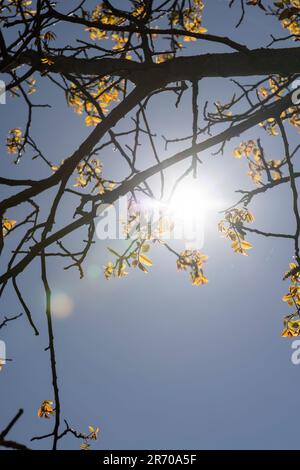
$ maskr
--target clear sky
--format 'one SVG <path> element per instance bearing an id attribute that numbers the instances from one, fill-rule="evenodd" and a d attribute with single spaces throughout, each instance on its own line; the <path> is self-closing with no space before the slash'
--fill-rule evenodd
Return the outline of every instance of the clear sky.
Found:
<path id="1" fill-rule="evenodd" d="M 152 252 L 153 265 L 148 275 L 132 270 L 127 278 L 104 281 L 101 268 L 110 258 L 106 245 L 118 247 L 121 242 L 96 242 L 86 262 L 87 276 L 80 282 L 77 271 L 64 271 L 61 264 L 49 264 L 49 280 L 54 294 L 65 294 L 72 300 L 72 313 L 66 318 L 54 319 L 55 338 L 63 418 L 79 431 L 86 431 L 89 424 L 101 427 L 101 437 L 92 448 L 107 449 L 279 449 L 299 448 L 298 416 L 294 403 L 300 384 L 300 367 L 291 363 L 291 341 L 281 338 L 282 317 L 289 311 L 281 299 L 288 286 L 281 280 L 293 255 L 292 242 L 248 236 L 254 246 L 248 258 L 234 254 L 228 241 L 220 238 L 212 220 L 206 230 L 203 251 L 209 256 L 206 271 L 210 283 L 202 288 L 190 285 L 187 274 L 177 272 L 174 257 L 160 247 Z M 43 399 L 53 399 L 48 355 L 43 293 L 37 260 L 18 281 L 41 333 L 35 338 L 24 317 L 0 331 L 7 345 L 7 356 L 14 359 L 0 374 L 1 399 L 0 418 L 2 428 L 21 406 L 25 412 L 9 437 L 24 442 L 33 436 L 50 432 L 53 424 L 37 418 L 37 410 Z M 67 108 L 62 93 L 38 77 L 37 102 L 49 102 L 54 107 L 37 111 L 34 118 L 35 136 L 51 161 L 59 162 L 77 148 L 89 131 L 80 118 Z M 284 33 L 276 20 L 253 8 L 248 9 L 246 18 L 239 30 L 234 29 L 240 12 L 228 10 L 227 1 L 209 0 L 207 4 L 204 25 L 210 31 L 229 36 L 253 48 L 269 44 L 271 32 L 280 36 Z M 210 151 L 201 155 L 200 175 L 230 203 L 236 200 L 235 189 L 252 188 L 245 162 L 232 158 L 232 149 L 242 140 L 236 139 L 227 146 L 223 156 L 212 156 Z M 168 94 L 153 100 L 148 115 L 163 159 L 179 149 L 174 145 L 165 151 L 161 134 L 174 139 L 190 133 L 191 119 L 189 94 L 177 112 L 174 97 Z M 256 218 L 255 227 L 263 230 L 293 232 L 292 197 L 288 186 L 257 199 L 251 208 Z M 0 175 L 36 178 L 49 170 L 25 155 L 16 167 L 1 145 Z M 5 106 L 0 106 L 0 137 L 3 144 L 9 129 L 23 126 L 26 115 L 21 100 L 10 98 Z M 203 102 L 229 99 L 233 88 L 227 78 L 201 81 L 199 99 Z M 22 311 L 9 285 L 2 300 L 1 315 L 11 315 Z M 100 157 L 108 174 L 120 175 L 118 154 L 107 151 Z M 270 159 L 283 157 L 280 139 L 265 139 Z M 194 54 L 223 49 L 198 42 L 191 47 Z M 80 443 L 72 438 L 65 438 L 60 448 L 76 449 Z M 257 127 L 241 139 L 256 138 L 263 135 Z M 297 131 L 291 130 L 291 142 L 295 145 L 300 140 Z M 49 448 L 48 440 L 33 444 L 35 448 Z M 81 231 L 74 239 L 78 244 L 84 238 Z M 68 216 L 68 205 L 64 205 L 62 217 Z M 1 273 L 5 268 L 5 258 L 1 262 Z M 256 82 L 254 76 L 243 83 Z M 49 197 L 45 195 L 41 200 L 45 205 Z M 178 249 L 183 245 L 177 242 L 173 245 Z"/>

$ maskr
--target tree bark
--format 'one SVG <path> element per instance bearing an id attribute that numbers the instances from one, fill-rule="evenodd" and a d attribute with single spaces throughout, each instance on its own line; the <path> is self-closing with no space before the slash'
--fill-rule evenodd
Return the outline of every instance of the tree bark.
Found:
<path id="1" fill-rule="evenodd" d="M 21 65 L 28 65 L 39 71 L 48 71 L 54 73 L 86 75 L 102 77 L 106 75 L 113 75 L 119 77 L 127 78 L 135 83 L 142 83 L 144 79 L 150 75 L 166 84 L 183 80 L 196 80 L 201 78 L 210 77 L 255 76 L 261 76 L 273 74 L 284 76 L 300 72 L 300 47 L 293 48 L 271 49 L 260 48 L 251 51 L 228 53 L 217 53 L 175 58 L 160 64 L 150 63 L 146 64 L 124 59 L 107 58 L 103 59 L 87 59 L 59 56 L 50 57 L 54 63 L 50 65 L 42 63 L 39 54 L 35 51 L 28 51 L 21 54 L 16 58 L 10 57 L 0 63 L 0 68 L 3 72 L 11 70 Z"/>

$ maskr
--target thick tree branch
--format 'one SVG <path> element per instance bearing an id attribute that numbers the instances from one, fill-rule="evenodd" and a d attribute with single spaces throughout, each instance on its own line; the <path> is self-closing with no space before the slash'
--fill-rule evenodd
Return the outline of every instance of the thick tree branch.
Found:
<path id="1" fill-rule="evenodd" d="M 22 53 L 14 60 L 10 56 L 10 65 L 7 69 L 4 60 L 0 64 L 0 70 L 10 71 L 20 65 L 29 65 L 35 70 L 66 74 L 88 75 L 100 77 L 111 75 L 129 79 L 135 83 L 143 83 L 150 73 L 154 81 L 162 81 L 166 84 L 183 80 L 195 80 L 205 77 L 260 76 L 274 74 L 285 76 L 296 73 L 300 73 L 300 47 L 295 48 L 271 49 L 257 49 L 246 52 L 218 53 L 180 57 L 158 64 L 152 63 L 140 63 L 132 60 L 109 58 L 97 59 L 93 58 L 87 59 L 62 56 L 49 56 L 54 63 L 50 65 L 41 63 L 42 58 L 38 52 L 31 50 Z"/>

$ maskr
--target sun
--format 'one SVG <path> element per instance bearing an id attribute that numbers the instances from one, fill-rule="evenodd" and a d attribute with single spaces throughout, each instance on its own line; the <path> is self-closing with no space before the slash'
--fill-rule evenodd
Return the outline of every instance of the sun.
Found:
<path id="1" fill-rule="evenodd" d="M 210 213 L 215 213 L 224 208 L 225 201 L 220 195 L 218 189 L 210 185 L 201 183 L 201 182 L 191 181 L 178 187 L 175 191 L 168 203 L 168 206 L 171 212 L 176 219 L 180 219 L 188 223 L 200 218 L 204 220 L 208 217 Z"/>
<path id="2" fill-rule="evenodd" d="M 198 249 L 202 248 L 205 238 L 205 234 L 208 228 L 208 222 L 212 223 L 218 212 L 224 208 L 225 202 L 221 195 L 217 186 L 211 184 L 193 180 L 189 180 L 178 186 L 169 199 L 164 205 L 164 209 L 172 223 L 172 228 L 171 239 L 184 241 L 187 249 Z"/>

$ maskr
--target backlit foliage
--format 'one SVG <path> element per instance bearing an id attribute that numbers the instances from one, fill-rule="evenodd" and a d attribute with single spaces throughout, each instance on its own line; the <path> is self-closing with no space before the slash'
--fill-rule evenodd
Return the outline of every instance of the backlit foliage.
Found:
<path id="1" fill-rule="evenodd" d="M 276 8 L 276 12 L 280 20 L 283 27 L 289 31 L 289 33 L 293 35 L 296 41 L 300 39 L 300 0 L 282 0 L 280 1 L 274 1 L 274 5 Z"/>
<path id="2" fill-rule="evenodd" d="M 289 82 L 287 77 L 274 76 L 269 79 L 268 84 L 259 88 L 259 94 L 263 100 L 264 99 L 272 97 L 276 100 L 280 100 L 284 95 L 284 93 L 288 86 Z M 296 106 L 291 106 L 280 114 L 281 119 L 287 119 L 290 124 L 294 127 L 300 132 L 300 117 L 299 108 Z M 270 136 L 278 136 L 278 130 L 276 122 L 274 118 L 270 118 L 266 121 L 260 123 L 260 126 L 266 130 Z"/>
<path id="3" fill-rule="evenodd" d="M 102 119 L 98 112 L 97 105 L 100 106 L 102 113 L 106 114 L 111 103 L 118 101 L 119 93 L 123 86 L 122 82 L 114 85 L 112 77 L 104 77 L 97 85 L 85 86 L 84 92 L 78 88 L 75 84 L 71 84 L 69 89 L 67 98 L 69 105 L 73 107 L 75 112 L 79 114 L 87 113 L 85 122 L 87 126 L 96 126 Z M 180 26 L 188 32 L 200 34 L 208 30 L 202 27 L 202 14 L 204 7 L 204 2 L 201 0 L 192 0 L 188 8 L 179 11 L 174 10 L 169 16 L 169 20 L 171 27 Z M 120 53 L 122 57 L 129 59 L 133 58 L 127 50 L 127 46 L 129 33 L 119 32 L 110 32 L 103 30 L 99 26 L 84 28 L 89 32 L 91 40 L 110 40 L 112 43 L 112 50 Z M 90 18 L 91 21 L 99 24 L 120 26 L 126 24 L 126 18 L 117 16 L 110 11 L 103 3 L 99 3 L 92 12 Z M 181 48 L 179 39 L 173 43 L 174 52 L 162 53 L 157 55 L 156 59 L 156 63 L 161 63 L 174 57 L 177 49 Z M 136 1 L 134 10 L 130 13 L 133 17 L 142 19 L 145 13 L 145 3 L 142 1 Z M 197 38 L 189 36 L 185 36 L 183 41 L 195 41 Z M 46 57 L 44 60 L 45 65 L 51 65 L 51 59 Z M 153 35 L 151 39 L 156 39 Z"/>
<path id="4" fill-rule="evenodd" d="M 94 9 L 91 15 L 90 21 L 97 23 L 100 22 L 107 25 L 120 25 L 125 22 L 125 18 L 120 18 L 116 16 L 101 3 L 99 3 Z M 106 31 L 104 31 L 97 27 L 87 27 L 86 29 L 89 33 L 92 40 L 110 39 L 110 34 Z"/>
<path id="5" fill-rule="evenodd" d="M 88 27 L 85 29 L 89 32 L 91 40 L 109 40 L 113 43 L 112 50 L 122 53 L 127 59 L 131 59 L 130 53 L 126 52 L 126 48 L 128 40 L 129 34 L 122 32 L 111 32 L 104 31 L 96 27 Z M 97 23 L 101 23 L 105 25 L 114 25 L 118 26 L 122 25 L 127 22 L 125 18 L 116 16 L 108 9 L 107 9 L 103 3 L 99 3 L 94 9 L 91 15 L 91 21 Z M 131 12 L 132 17 L 142 19 L 145 13 L 145 5 L 143 1 L 135 1 L 136 8 Z"/>
<path id="6" fill-rule="evenodd" d="M 190 278 L 192 285 L 198 286 L 203 285 L 208 283 L 208 278 L 204 275 L 203 268 L 205 263 L 208 258 L 209 257 L 205 255 L 198 250 L 185 250 L 179 254 L 177 261 L 177 269 L 187 271 L 185 270 L 190 270 Z"/>
<path id="7" fill-rule="evenodd" d="M 98 438 L 98 434 L 100 431 L 99 427 L 95 428 L 93 426 L 89 426 L 89 433 L 85 435 L 84 434 L 82 435 L 83 441 L 80 445 L 80 449 L 83 450 L 90 450 L 91 445 L 89 441 L 97 440 Z"/>
<path id="8" fill-rule="evenodd" d="M 15 226 L 16 222 L 16 221 L 11 219 L 5 218 L 3 218 L 2 223 L 2 228 L 3 236 L 6 236 L 11 229 Z"/>
<path id="9" fill-rule="evenodd" d="M 104 179 L 102 175 L 102 165 L 98 159 L 92 159 L 88 161 L 83 162 L 78 165 L 76 169 L 78 176 L 76 177 L 74 187 L 81 188 L 86 188 L 90 183 L 91 185 L 90 191 L 102 195 L 107 191 L 110 191 L 114 188 L 115 184 Z"/>
<path id="10" fill-rule="evenodd" d="M 153 262 L 146 253 L 150 251 L 151 245 L 156 243 L 162 246 L 165 246 L 176 255 L 177 259 L 176 263 L 178 270 L 189 270 L 191 283 L 197 286 L 205 284 L 209 281 L 204 274 L 203 269 L 204 264 L 208 258 L 198 250 L 187 250 L 177 253 L 168 246 L 165 240 L 166 236 L 171 234 L 174 228 L 174 222 L 168 214 L 163 213 L 154 221 L 146 215 L 142 213 L 129 203 L 130 215 L 129 219 L 124 225 L 124 232 L 129 242 L 128 246 L 122 254 L 111 248 L 108 249 L 115 257 L 115 262 L 108 262 L 104 267 L 104 277 L 108 280 L 112 277 L 123 277 L 128 275 L 127 268 L 137 268 L 144 273 L 148 273 L 148 268 L 152 266 Z"/>
<path id="11" fill-rule="evenodd" d="M 46 66 L 50 66 L 54 64 L 56 62 L 50 57 L 46 56 L 42 58 L 41 59 L 41 64 Z"/>
<path id="12" fill-rule="evenodd" d="M 62 431 L 60 389 L 56 365 L 54 335 L 56 325 L 52 326 L 52 286 L 47 277 L 48 259 L 68 260 L 66 270 L 74 266 L 82 277 L 85 275 L 85 262 L 91 247 L 95 243 L 96 216 L 107 201 L 114 205 L 122 195 L 130 194 L 129 219 L 123 224 L 125 239 L 119 243 L 117 249 L 109 248 L 111 258 L 104 267 L 104 279 L 127 277 L 135 269 L 147 275 L 155 268 L 154 246 L 174 255 L 178 271 L 185 271 L 192 285 L 202 286 L 208 283 L 206 264 L 208 256 L 188 243 L 177 252 L 166 240 L 174 232 L 174 220 L 163 212 L 153 226 L 137 210 L 140 193 L 146 195 L 150 202 L 164 201 L 167 192 L 174 190 L 188 174 L 197 179 L 198 163 L 205 163 L 209 152 L 215 155 L 223 152 L 231 139 L 239 137 L 241 129 L 250 130 L 255 125 L 255 131 L 266 137 L 271 136 L 279 154 L 266 156 L 260 140 L 244 140 L 237 145 L 233 155 L 248 167 L 248 175 L 255 187 L 250 190 L 237 190 L 242 196 L 230 206 L 217 226 L 221 235 L 230 241 L 233 252 L 247 256 L 253 245 L 246 238 L 248 233 L 287 238 L 295 243 L 295 260 L 285 278 L 291 282 L 283 299 L 292 313 L 285 317 L 282 337 L 300 336 L 300 267 L 297 234 L 273 234 L 247 226 L 255 221 L 249 209 L 252 200 L 258 194 L 288 182 L 292 193 L 295 219 L 299 226 L 296 179 L 299 175 L 294 169 L 297 149 L 290 149 L 284 134 L 286 124 L 300 132 L 300 106 L 291 106 L 292 100 L 284 101 L 293 89 L 293 80 L 298 77 L 290 66 L 282 67 L 280 53 L 270 54 L 271 66 L 264 75 L 264 65 L 257 51 L 251 51 L 242 35 L 241 44 L 217 31 L 205 33 L 205 8 L 212 3 L 209 0 L 178 0 L 173 2 L 150 2 L 145 0 L 116 2 L 116 8 L 107 2 L 63 2 L 29 0 L 0 0 L 0 65 L 7 79 L 7 96 L 25 104 L 25 124 L 18 121 L 6 128 L 4 141 L 8 155 L 17 156 L 8 160 L 18 164 L 24 154 L 24 180 L 19 172 L 15 179 L 1 176 L 1 188 L 8 188 L 9 194 L 2 200 L 0 249 L 11 253 L 6 272 L 1 275 L 1 294 L 10 280 L 35 335 L 40 334 L 15 280 L 32 262 L 39 266 L 46 299 L 47 352 L 49 349 L 54 401 L 44 400 L 38 410 L 38 416 L 53 423 L 53 431 L 36 439 L 53 437 L 53 450 L 60 438 L 70 433 L 81 441 L 80 448 L 89 451 L 92 441 L 98 439 L 99 427 L 89 426 L 87 433 L 79 433 L 67 425 Z M 45 131 L 55 140 L 55 132 L 42 120 L 53 104 L 50 92 L 48 97 L 47 88 L 39 85 L 46 82 L 60 91 L 70 109 L 82 118 L 87 138 L 66 131 L 69 128 L 62 123 L 61 149 L 72 148 L 71 154 L 62 155 L 51 147 L 43 150 L 33 137 L 37 132 L 31 130 L 36 125 L 36 108 L 43 108 L 38 115 Z M 231 7 L 242 7 L 240 24 L 248 11 L 256 9 L 279 20 L 287 35 L 297 42 L 300 39 L 300 0 L 243 0 L 226 2 Z M 182 120 L 170 140 L 152 122 L 162 118 L 159 108 L 148 112 L 153 97 L 159 102 L 161 96 L 173 96 L 174 106 L 168 101 L 168 113 L 178 108 L 191 111 L 192 132 L 182 135 Z M 232 96 L 223 104 L 212 87 L 212 101 L 210 96 L 206 104 L 201 80 L 231 78 Z M 102 163 L 106 162 L 105 151 L 114 161 L 110 167 L 118 173 L 118 183 L 104 177 Z M 228 52 L 229 61 L 241 58 L 241 74 L 231 77 L 225 52 Z M 165 142 L 166 153 L 179 141 L 180 150 L 172 155 L 164 154 L 158 143 L 160 137 Z M 258 59 L 263 74 L 253 84 L 247 74 L 253 76 Z M 76 242 L 83 242 L 78 250 L 68 245 L 70 235 L 80 232 Z M 176 173 L 177 163 L 188 163 L 182 174 Z M 37 162 L 43 166 L 40 176 L 31 166 Z M 200 71 L 192 67 L 194 59 L 200 60 Z M 262 53 L 268 63 L 268 47 Z M 47 89 L 42 100 L 38 102 L 40 93 Z M 0 371 L 5 363 L 0 357 Z M 169 178 L 168 169 L 175 165 Z M 188 100 L 189 109 L 181 101 Z M 275 106 L 289 102 L 282 112 L 283 106 Z M 283 70 L 286 76 L 275 75 Z M 211 25 L 218 24 L 212 17 Z M 273 42 L 282 41 L 272 36 Z"/>
<path id="13" fill-rule="evenodd" d="M 71 428 L 67 424 L 66 432 L 71 432 L 76 438 L 84 440 L 80 445 L 80 450 L 90 450 L 91 445 L 89 441 L 94 441 L 98 439 L 98 435 L 100 431 L 99 427 L 94 428 L 92 425 L 88 427 L 89 433 L 79 433 Z M 53 401 L 49 400 L 44 400 L 38 410 L 38 417 L 41 418 L 49 419 L 55 415 L 55 410 L 53 407 Z M 0 363 L 0 371 L 1 369 L 1 361 Z"/>
<path id="14" fill-rule="evenodd" d="M 174 58 L 174 54 L 170 53 L 163 53 L 156 56 L 156 64 L 163 63 Z"/>
<path id="15" fill-rule="evenodd" d="M 294 311 L 284 318 L 284 328 L 282 332 L 282 337 L 289 337 L 300 336 L 300 266 L 295 263 L 291 263 L 289 271 L 286 273 L 284 278 L 290 280 L 290 285 L 287 293 L 283 296 L 282 300 Z"/>
<path id="16" fill-rule="evenodd" d="M 121 89 L 121 84 L 114 85 L 110 77 L 105 77 L 96 84 L 93 84 L 85 87 L 84 92 L 78 88 L 75 84 L 71 84 L 70 88 L 68 91 L 67 96 L 68 104 L 73 108 L 75 113 L 81 115 L 84 113 L 86 114 L 85 121 L 86 126 L 95 126 L 103 120 L 99 115 L 99 110 L 104 115 L 108 113 L 108 108 L 113 102 L 117 102 L 119 97 L 119 92 Z"/>
<path id="17" fill-rule="evenodd" d="M 1 12 L 1 7 L 4 8 L 5 6 L 10 9 L 12 6 L 15 7 L 17 14 L 22 15 L 26 17 L 31 17 L 35 15 L 36 11 L 36 10 L 31 8 L 33 3 L 32 0 L 10 0 L 1 3 L 8 4 L 3 6 L 1 4 L 0 9 Z"/>
<path id="18" fill-rule="evenodd" d="M 36 80 L 32 75 L 26 82 L 28 86 L 28 95 L 31 95 L 35 93 L 37 89 L 36 88 Z"/>
<path id="19" fill-rule="evenodd" d="M 180 12 L 174 12 L 171 16 L 171 22 L 172 26 L 180 25 L 188 32 L 196 33 L 201 34 L 207 32 L 206 28 L 202 27 L 202 15 L 204 7 L 204 3 L 203 0 L 194 0 L 192 7 L 187 8 Z M 188 42 L 189 41 L 196 41 L 195 37 L 188 36 L 184 36 L 184 41 Z"/>
<path id="20" fill-rule="evenodd" d="M 18 128 L 14 128 L 9 131 L 9 134 L 7 138 L 7 142 L 6 144 L 7 148 L 7 152 L 10 154 L 18 154 L 22 148 L 23 142 L 22 131 Z"/>
<path id="21" fill-rule="evenodd" d="M 43 418 L 49 419 L 50 417 L 54 415 L 55 411 L 53 408 L 53 401 L 48 400 L 44 400 L 38 410 L 38 417 Z"/>
<path id="22" fill-rule="evenodd" d="M 152 266 L 153 262 L 146 254 L 150 250 L 151 244 L 157 243 L 164 244 L 163 237 L 166 233 L 170 233 L 173 227 L 173 223 L 171 219 L 164 214 L 160 214 L 155 221 L 152 219 L 151 214 L 140 210 L 139 205 L 130 200 L 128 204 L 128 220 L 123 221 L 123 229 L 124 235 L 128 241 L 128 245 L 122 254 L 110 248 L 109 251 L 114 255 L 116 259 L 114 263 L 110 261 L 104 268 L 104 275 L 107 280 L 113 277 L 123 277 L 128 275 L 127 269 L 131 267 L 140 269 L 143 273 L 148 273 L 148 268 Z"/>
<path id="23" fill-rule="evenodd" d="M 244 222 L 251 223 L 254 221 L 254 217 L 252 213 L 246 208 L 238 209 L 240 208 L 236 208 L 226 211 L 224 219 L 219 223 L 218 227 L 221 234 L 225 237 L 232 241 L 231 246 L 234 252 L 241 254 L 248 257 L 247 251 L 252 248 L 252 244 L 248 242 L 245 238 L 246 234 L 244 227 Z"/>
<path id="24" fill-rule="evenodd" d="M 191 0 L 187 8 L 174 9 L 168 16 L 168 20 L 171 27 L 178 27 L 191 33 L 202 34 L 208 31 L 202 25 L 202 20 L 203 10 L 205 5 L 203 0 Z M 89 32 L 91 40 L 110 40 L 113 44 L 112 49 L 121 53 L 124 58 L 131 59 L 132 55 L 127 50 L 127 45 L 129 37 L 129 33 L 119 32 L 115 32 L 111 33 L 103 30 L 95 26 L 85 28 Z M 110 11 L 103 3 L 99 3 L 94 9 L 91 15 L 91 21 L 108 25 L 113 25 L 120 26 L 126 24 L 126 18 L 117 16 Z M 146 14 L 146 3 L 142 0 L 134 1 L 135 7 L 131 13 L 132 17 L 142 20 Z M 173 41 L 174 53 L 183 46 L 180 44 L 180 38 Z M 185 36 L 183 38 L 184 42 L 192 41 L 196 41 L 197 37 Z M 161 54 L 157 62 L 159 63 L 167 58 L 168 54 Z M 153 34 L 153 39 L 156 39 Z"/>
<path id="25" fill-rule="evenodd" d="M 148 267 L 152 266 L 152 261 L 145 253 L 149 252 L 150 246 L 145 240 L 134 239 L 129 245 L 127 249 L 121 254 L 114 250 L 109 247 L 109 251 L 116 257 L 115 263 L 109 262 L 104 268 L 104 277 L 108 280 L 112 277 L 123 277 L 128 275 L 127 268 L 131 267 L 135 268 L 139 268 L 142 272 L 147 273 L 148 271 Z"/>
<path id="26" fill-rule="evenodd" d="M 271 117 L 259 124 L 270 136 L 277 136 L 278 134 L 278 130 L 275 118 Z"/>
<path id="27" fill-rule="evenodd" d="M 265 160 L 261 150 L 253 139 L 248 141 L 242 142 L 234 151 L 234 157 L 239 159 L 243 157 L 247 158 L 249 171 L 248 174 L 252 180 L 257 186 L 263 184 L 263 177 L 268 170 L 271 178 L 275 181 L 281 179 L 282 175 L 281 166 L 285 163 L 280 160 Z"/>

